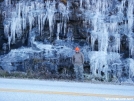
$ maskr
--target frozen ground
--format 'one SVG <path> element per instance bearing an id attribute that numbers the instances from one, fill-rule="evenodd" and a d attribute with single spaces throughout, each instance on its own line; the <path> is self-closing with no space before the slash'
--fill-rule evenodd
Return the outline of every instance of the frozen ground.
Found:
<path id="1" fill-rule="evenodd" d="M 105 101 L 109 100 L 114 101 L 118 100 L 119 101 L 134 101 L 134 86 L 126 85 L 120 85 L 102 84 L 94 84 L 82 82 L 76 82 L 58 81 L 43 80 L 39 80 L 15 79 L 8 79 L 0 78 L 0 101 Z"/>

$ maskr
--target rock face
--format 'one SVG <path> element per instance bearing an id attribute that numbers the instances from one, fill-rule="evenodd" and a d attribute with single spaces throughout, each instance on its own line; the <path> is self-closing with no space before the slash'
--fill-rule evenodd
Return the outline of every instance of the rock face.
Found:
<path id="1" fill-rule="evenodd" d="M 9 71 L 22 71 L 26 72 L 31 71 L 35 72 L 38 71 L 43 71 L 47 74 L 53 74 L 65 76 L 73 77 L 73 65 L 71 62 L 71 58 L 74 53 L 74 47 L 79 46 L 84 55 L 85 59 L 84 67 L 85 73 L 91 74 L 93 78 L 97 78 L 102 79 L 109 80 L 112 78 L 122 78 L 123 81 L 127 78 L 133 78 L 134 74 L 133 66 L 134 48 L 133 46 L 134 42 L 134 22 L 133 18 L 134 10 L 134 1 L 132 0 L 93 0 L 53 0 L 49 1 L 45 0 L 32 0 L 28 1 L 14 0 L 5 0 L 0 2 L 0 43 L 0 61 L 1 59 L 0 65 L 4 70 Z"/>

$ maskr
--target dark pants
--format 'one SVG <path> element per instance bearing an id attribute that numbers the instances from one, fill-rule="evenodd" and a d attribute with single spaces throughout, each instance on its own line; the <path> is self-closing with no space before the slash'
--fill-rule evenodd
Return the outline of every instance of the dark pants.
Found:
<path id="1" fill-rule="evenodd" d="M 74 64 L 74 70 L 76 78 L 77 80 L 81 79 L 79 80 L 83 80 L 83 65 L 81 64 L 82 65 Z"/>

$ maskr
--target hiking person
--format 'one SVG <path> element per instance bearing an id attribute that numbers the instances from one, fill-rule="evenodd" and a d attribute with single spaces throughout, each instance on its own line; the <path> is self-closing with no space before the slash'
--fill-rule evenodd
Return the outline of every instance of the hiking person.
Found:
<path id="1" fill-rule="evenodd" d="M 82 53 L 80 52 L 80 48 L 78 47 L 75 48 L 75 53 L 72 58 L 72 62 L 74 66 L 74 70 L 76 78 L 76 80 L 83 80 L 83 71 L 84 71 L 83 67 L 84 61 L 84 57 Z"/>

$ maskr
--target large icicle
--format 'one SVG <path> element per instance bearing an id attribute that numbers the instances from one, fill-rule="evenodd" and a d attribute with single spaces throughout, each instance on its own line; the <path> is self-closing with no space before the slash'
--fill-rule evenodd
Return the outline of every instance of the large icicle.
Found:
<path id="1" fill-rule="evenodd" d="M 52 36 L 53 29 L 54 21 L 54 14 L 56 10 L 55 5 L 55 1 L 54 1 L 51 3 L 50 1 L 46 1 L 46 5 L 47 13 L 47 18 L 49 22 L 49 26 L 50 34 L 50 39 Z"/>
<path id="2" fill-rule="evenodd" d="M 134 26 L 134 19 L 133 15 L 134 9 L 134 0 L 129 0 L 128 5 L 127 15 L 128 23 L 128 32 L 129 46 L 129 51 L 131 56 L 134 51 L 134 47 L 133 46 L 134 42 L 133 39 L 134 41 L 133 36 L 133 31 L 132 30 Z"/>
<path id="3" fill-rule="evenodd" d="M 101 72 L 104 72 L 105 74 L 105 79 L 107 79 L 107 72 L 108 68 L 107 59 L 107 53 L 105 52 L 91 52 L 90 56 L 89 54 L 90 62 L 90 69 L 92 73 L 94 76 L 95 77 L 102 78 Z"/>

